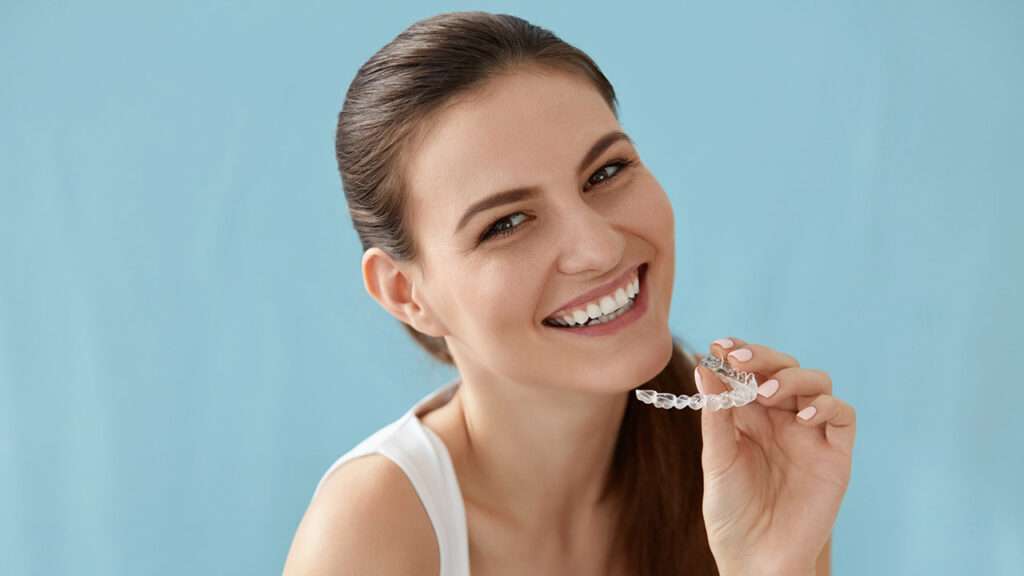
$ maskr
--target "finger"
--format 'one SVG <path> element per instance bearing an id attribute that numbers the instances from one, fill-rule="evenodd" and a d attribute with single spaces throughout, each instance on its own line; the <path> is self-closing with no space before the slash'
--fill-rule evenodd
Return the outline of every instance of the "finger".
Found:
<path id="1" fill-rule="evenodd" d="M 814 427 L 825 424 L 825 434 L 830 444 L 840 449 L 847 454 L 852 453 L 854 443 L 856 427 L 856 414 L 854 408 L 847 403 L 831 395 L 820 395 L 796 415 L 796 419 L 799 424 L 810 427 Z"/>
<path id="2" fill-rule="evenodd" d="M 832 395 L 832 382 L 828 373 L 820 370 L 804 368 L 785 368 L 771 375 L 769 379 L 765 380 L 759 384 L 757 401 L 763 405 L 782 409 L 797 410 L 797 397 L 806 396 L 817 396 L 823 394 Z"/>
<path id="3" fill-rule="evenodd" d="M 747 341 L 731 336 L 722 338 L 713 341 L 710 347 L 711 353 L 716 356 L 724 359 L 728 353 L 739 348 L 747 345 Z"/>
<path id="4" fill-rule="evenodd" d="M 729 409 L 713 411 L 706 406 L 701 412 L 702 442 L 702 463 L 705 473 L 715 474 L 726 470 L 736 458 L 738 447 L 733 411 Z M 707 395 L 713 395 L 727 391 L 727 387 L 714 372 L 703 366 L 697 366 L 695 370 L 695 380 L 698 385 L 698 390 Z"/>
<path id="5" fill-rule="evenodd" d="M 769 347 L 757 344 L 744 342 L 737 339 L 729 338 L 735 345 L 730 348 L 720 348 L 726 354 L 725 359 L 731 367 L 738 370 L 760 374 L 769 375 L 786 368 L 799 367 L 799 362 L 792 356 Z"/>
<path id="6" fill-rule="evenodd" d="M 745 342 L 733 337 L 727 337 L 714 340 L 710 347 L 711 354 L 720 358 L 725 358 L 728 352 L 736 348 L 745 344 Z"/>

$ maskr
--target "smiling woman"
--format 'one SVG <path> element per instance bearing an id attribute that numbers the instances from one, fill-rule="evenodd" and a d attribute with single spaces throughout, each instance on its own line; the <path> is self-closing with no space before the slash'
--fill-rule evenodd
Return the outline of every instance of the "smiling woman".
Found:
<path id="1" fill-rule="evenodd" d="M 650 409 L 630 398 L 640 386 L 676 394 L 696 394 L 695 359 L 668 328 L 675 267 L 675 222 L 670 200 L 619 123 L 614 88 L 590 57 L 548 31 L 513 16 L 466 12 L 443 14 L 413 24 L 369 59 L 351 82 L 338 122 L 336 152 L 349 211 L 364 250 L 361 271 L 368 294 L 436 359 L 454 366 L 460 375 L 335 461 L 322 476 L 290 550 L 285 573 L 466 574 L 512 573 L 623 574 L 719 574 L 705 525 L 701 414 Z"/>

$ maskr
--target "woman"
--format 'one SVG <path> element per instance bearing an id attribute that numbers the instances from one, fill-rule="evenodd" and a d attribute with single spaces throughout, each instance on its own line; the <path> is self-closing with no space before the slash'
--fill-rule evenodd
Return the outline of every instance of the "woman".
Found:
<path id="1" fill-rule="evenodd" d="M 350 86 L 337 126 L 337 153 L 350 213 L 364 249 L 362 269 L 366 290 L 433 356 L 456 367 L 459 376 L 342 457 L 324 474 L 294 538 L 284 573 L 295 574 L 542 574 L 827 574 L 830 533 L 849 479 L 856 418 L 852 407 L 832 396 L 828 373 L 801 367 L 791 355 L 734 338 L 718 340 L 709 351 L 741 370 L 755 373 L 762 388 L 752 404 L 720 411 L 663 410 L 637 401 L 634 389 L 713 394 L 729 389 L 680 346 L 667 327 L 674 277 L 674 218 L 669 199 L 618 122 L 614 89 L 590 58 L 543 29 L 511 16 L 471 12 L 442 14 L 410 26 L 363 65 Z"/>

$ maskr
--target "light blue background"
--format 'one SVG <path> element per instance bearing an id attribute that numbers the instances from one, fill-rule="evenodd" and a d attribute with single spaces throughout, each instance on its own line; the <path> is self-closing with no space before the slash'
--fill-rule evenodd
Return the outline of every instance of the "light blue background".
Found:
<path id="1" fill-rule="evenodd" d="M 366 296 L 357 272 L 361 252 L 346 212 L 333 154 L 333 130 L 343 95 L 358 66 L 408 24 L 438 12 L 470 8 L 470 4 L 382 3 L 79 3 L 75 8 L 20 0 L 0 9 L 0 574 L 276 574 L 318 478 L 335 458 L 453 375 L 416 349 L 397 323 Z M 853 477 L 835 528 L 834 574 L 1024 574 L 1019 416 L 1024 382 L 1019 375 L 1022 277 L 1024 13 L 1019 2 L 956 2 L 711 2 L 650 5 L 528 2 L 471 6 L 524 16 L 590 53 L 618 89 L 622 122 L 676 206 L 679 263 L 670 327 L 703 351 L 714 338 L 734 335 L 791 353 L 805 366 L 829 371 L 837 395 L 857 407 L 858 431 Z"/>

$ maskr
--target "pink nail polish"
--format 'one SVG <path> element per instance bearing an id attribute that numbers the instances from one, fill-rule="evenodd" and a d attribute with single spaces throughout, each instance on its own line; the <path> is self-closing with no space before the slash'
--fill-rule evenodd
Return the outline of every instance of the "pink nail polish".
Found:
<path id="1" fill-rule="evenodd" d="M 748 349 L 742 348 L 729 353 L 728 356 L 742 362 L 743 361 L 749 361 L 752 357 L 752 352 Z"/>
<path id="2" fill-rule="evenodd" d="M 816 413 L 816 408 L 813 406 L 807 406 L 796 415 L 804 421 L 810 420 Z"/>
<path id="3" fill-rule="evenodd" d="M 699 368 L 695 368 L 694 377 L 695 383 L 698 391 L 702 394 L 705 394 L 702 386 L 702 379 L 699 370 Z"/>
<path id="4" fill-rule="evenodd" d="M 758 394 L 764 397 L 771 397 L 778 390 L 779 386 L 779 382 L 775 379 L 771 379 L 761 384 L 758 388 Z"/>
<path id="5" fill-rule="evenodd" d="M 725 349 L 729 349 L 733 347 L 735 343 L 730 339 L 726 338 L 724 339 L 720 339 L 713 341 L 713 344 L 716 344 Z"/>

